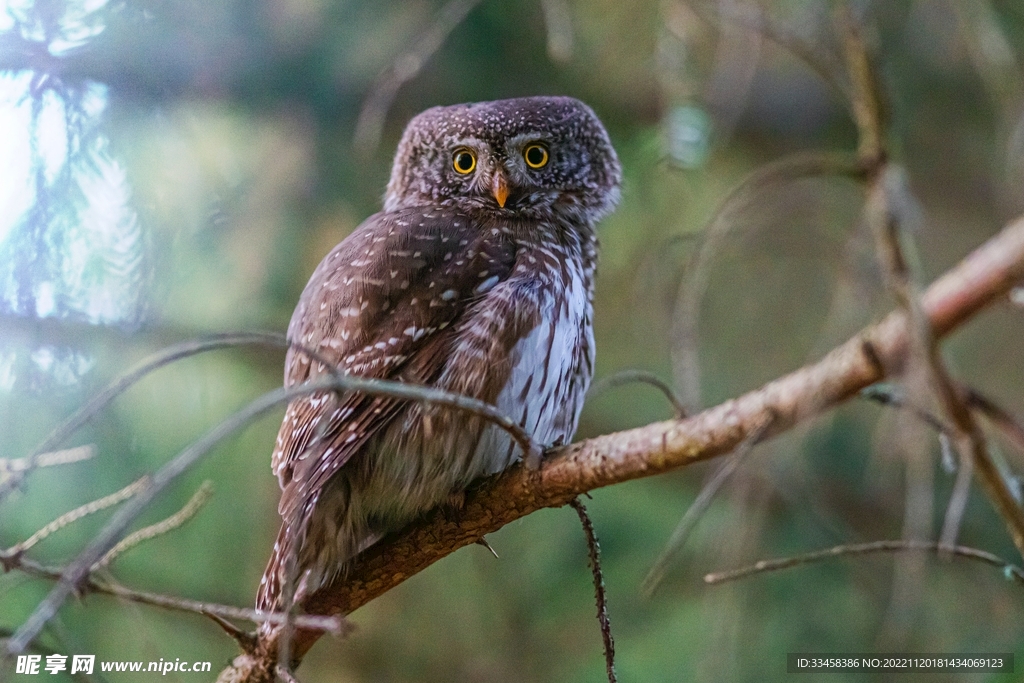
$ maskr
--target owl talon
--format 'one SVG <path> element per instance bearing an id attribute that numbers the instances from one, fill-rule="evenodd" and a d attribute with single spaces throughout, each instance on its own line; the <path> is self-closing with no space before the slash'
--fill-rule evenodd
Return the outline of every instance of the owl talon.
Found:
<path id="1" fill-rule="evenodd" d="M 525 462 L 526 469 L 530 471 L 535 471 L 539 469 L 542 461 L 543 453 L 540 449 L 535 449 L 528 453 Z"/>
<path id="2" fill-rule="evenodd" d="M 460 510 L 465 506 L 466 495 L 465 491 L 457 491 L 449 494 L 446 505 L 456 510 Z"/>
<path id="3" fill-rule="evenodd" d="M 544 455 L 552 449 L 559 448 L 565 444 L 564 437 L 558 437 L 551 443 L 545 447 L 541 447 L 533 443 L 531 450 L 527 454 L 524 460 L 526 468 L 531 471 L 535 471 L 539 469 L 542 463 Z"/>
<path id="4" fill-rule="evenodd" d="M 458 523 L 461 517 L 461 512 L 465 505 L 466 495 L 465 491 L 457 491 L 449 494 L 446 500 L 441 506 L 442 513 L 447 521 Z"/>

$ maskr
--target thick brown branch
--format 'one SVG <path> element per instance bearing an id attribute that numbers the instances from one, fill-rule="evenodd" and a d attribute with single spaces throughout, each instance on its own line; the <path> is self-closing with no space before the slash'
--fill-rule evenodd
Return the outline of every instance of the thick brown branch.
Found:
<path id="1" fill-rule="evenodd" d="M 729 452 L 769 420 L 766 438 L 847 399 L 901 366 L 908 344 L 908 320 L 899 311 L 868 328 L 818 361 L 746 394 L 684 420 L 671 420 L 583 441 L 551 452 L 540 470 L 533 473 L 519 466 L 485 481 L 469 493 L 458 524 L 439 512 L 429 514 L 397 535 L 370 547 L 346 579 L 311 595 L 302 606 L 310 614 L 350 613 L 448 554 L 540 508 L 565 505 L 577 495 L 604 486 L 661 473 Z M 1017 220 L 930 286 L 920 302 L 936 337 L 944 336 L 1004 294 L 1024 276 L 1024 219 Z M 220 676 L 220 681 L 270 682 L 277 660 L 274 634 L 262 640 L 254 653 L 241 655 Z M 298 662 L 320 634 L 297 630 L 292 645 L 294 662 Z"/>

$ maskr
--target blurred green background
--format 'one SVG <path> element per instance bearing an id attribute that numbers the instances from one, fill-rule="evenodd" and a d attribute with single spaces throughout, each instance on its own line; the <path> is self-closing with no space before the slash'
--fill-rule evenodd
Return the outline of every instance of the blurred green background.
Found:
<path id="1" fill-rule="evenodd" d="M 853 154 L 857 135 L 842 98 L 808 65 L 757 32 L 701 19 L 719 11 L 757 20 L 744 0 L 709 2 L 582 0 L 468 1 L 184 0 L 0 1 L 0 153 L 10 162 L 0 174 L 0 404 L 0 458 L 24 457 L 51 429 L 114 377 L 166 344 L 224 330 L 284 330 L 301 289 L 321 257 L 380 204 L 395 144 L 407 119 L 428 106 L 536 94 L 569 94 L 589 103 L 606 124 L 626 169 L 622 205 L 603 225 L 596 308 L 599 379 L 627 368 L 649 370 L 683 388 L 695 369 L 671 362 L 678 342 L 678 301 L 706 222 L 746 173 L 790 153 L 813 150 Z M 786 652 L 1016 652 L 1024 669 L 1024 599 L 1019 588 L 988 565 L 910 556 L 841 559 L 709 588 L 704 573 L 842 543 L 938 534 L 954 477 L 941 467 L 938 439 L 901 415 L 857 400 L 757 448 L 715 501 L 651 598 L 640 595 L 641 582 L 717 461 L 595 492 L 587 503 L 601 538 L 620 681 L 761 681 L 786 679 Z M 604 664 L 583 535 L 571 509 L 534 513 L 488 538 L 501 559 L 476 546 L 461 550 L 352 615 L 357 631 L 345 640 L 322 638 L 298 671 L 302 681 L 601 681 Z M 922 282 L 941 273 L 1024 208 L 1024 8 L 1018 1 L 896 0 L 854 3 L 889 99 L 893 150 L 921 204 L 921 219 L 912 234 Z M 699 391 L 685 390 L 690 403 L 711 406 L 814 359 L 889 309 L 862 216 L 862 189 L 850 181 L 821 178 L 770 184 L 733 206 L 699 311 Z M 187 359 L 148 377 L 77 433 L 68 445 L 97 444 L 95 460 L 34 472 L 19 492 L 0 502 L 0 546 L 9 547 L 64 511 L 113 491 L 159 466 L 222 419 L 281 382 L 283 353 L 240 348 Z M 277 528 L 277 485 L 268 463 L 281 409 L 223 445 L 156 502 L 137 525 L 155 522 L 180 508 L 205 478 L 214 481 L 215 495 L 194 520 L 116 560 L 110 572 L 129 586 L 230 604 L 250 605 Z M 238 648 L 210 621 L 93 595 L 67 603 L 39 643 L 64 654 L 95 653 L 100 660 L 210 660 L 216 673 Z M 1007 301 L 979 317 L 944 345 L 952 368 L 1015 413 L 1024 414 L 1024 315 Z M 649 387 L 631 384 L 589 398 L 578 439 L 670 417 L 667 402 Z M 776 27 L 828 66 L 839 54 L 831 2 L 763 2 Z M 974 490 L 959 539 L 1012 560 L 1016 550 L 986 500 Z M 0 577 L 0 628 L 16 628 L 52 585 L 13 571 Z M 40 562 L 66 563 L 104 522 L 103 513 L 62 530 L 30 552 Z M 991 445 L 1011 472 L 1023 469 L 1022 455 L 994 437 Z M 993 675 L 929 675 L 928 681 L 1005 680 Z M 172 672 L 163 680 L 197 681 L 213 676 Z M 828 681 L 876 680 L 865 674 L 835 674 Z M 147 675 L 109 674 L 95 680 L 141 680 Z"/>

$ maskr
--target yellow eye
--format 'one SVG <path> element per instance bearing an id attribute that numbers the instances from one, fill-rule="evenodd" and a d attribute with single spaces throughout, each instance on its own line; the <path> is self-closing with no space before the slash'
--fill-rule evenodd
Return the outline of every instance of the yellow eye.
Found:
<path id="1" fill-rule="evenodd" d="M 533 169 L 538 169 L 543 167 L 548 163 L 549 155 L 546 147 L 537 143 L 527 145 L 523 152 L 523 156 L 528 166 Z"/>
<path id="2" fill-rule="evenodd" d="M 453 167 L 456 172 L 463 175 L 469 174 L 475 169 L 477 161 L 475 153 L 471 150 L 467 148 L 457 148 L 453 154 L 452 161 Z"/>

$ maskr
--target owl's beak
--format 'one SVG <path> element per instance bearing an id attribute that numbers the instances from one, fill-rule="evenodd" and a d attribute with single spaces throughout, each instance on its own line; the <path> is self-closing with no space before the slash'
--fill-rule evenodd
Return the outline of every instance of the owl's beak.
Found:
<path id="1" fill-rule="evenodd" d="M 495 172 L 492 181 L 491 188 L 492 194 L 498 203 L 499 207 L 503 208 L 506 202 L 509 193 L 508 182 L 501 170 Z"/>

